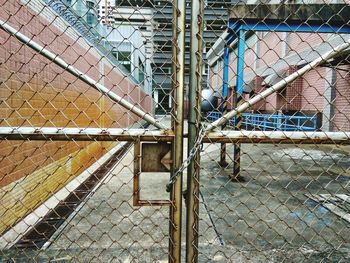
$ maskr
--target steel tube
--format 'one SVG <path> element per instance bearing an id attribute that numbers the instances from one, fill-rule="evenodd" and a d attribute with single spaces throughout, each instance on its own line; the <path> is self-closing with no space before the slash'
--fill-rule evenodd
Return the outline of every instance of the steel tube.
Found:
<path id="1" fill-rule="evenodd" d="M 133 141 L 139 138 L 143 141 L 171 141 L 173 138 L 173 133 L 169 131 L 159 130 L 133 129 L 111 128 L 104 129 L 98 128 L 67 128 L 45 127 L 0 127 L 0 140 L 55 140 L 66 141 L 70 140 L 81 141 Z"/>
<path id="2" fill-rule="evenodd" d="M 16 37 L 19 41 L 28 46 L 37 52 L 53 62 L 76 77 L 95 89 L 119 104 L 125 108 L 156 127 L 160 129 L 168 129 L 164 125 L 160 123 L 154 118 L 150 115 L 118 95 L 104 86 L 98 83 L 94 80 L 85 74 L 66 62 L 62 59 L 56 54 L 48 50 L 34 41 L 24 35 L 9 25 L 5 21 L 0 20 L 0 27 L 5 31 Z"/>
<path id="3" fill-rule="evenodd" d="M 350 41 L 340 45 L 311 62 L 307 64 L 303 67 L 292 74 L 288 76 L 271 87 L 244 103 L 212 123 L 206 127 L 206 133 L 226 123 L 238 114 L 243 112 L 255 104 L 264 99 L 270 95 L 282 89 L 289 84 L 309 71 L 315 68 L 330 59 L 334 57 L 346 49 L 350 47 Z"/>
<path id="4" fill-rule="evenodd" d="M 72 140 L 79 141 L 133 141 L 137 140 L 144 141 L 173 141 L 174 135 L 172 132 L 168 131 L 137 129 L 132 129 L 110 128 L 106 129 L 94 128 L 80 128 L 32 127 L 0 127 L 0 140 L 53 140 L 68 141 Z M 301 143 L 305 144 L 310 143 L 335 144 L 350 144 L 350 132 L 324 132 L 280 131 L 249 131 L 243 130 L 239 131 L 231 130 L 208 132 L 204 140 L 205 143 L 218 143 L 223 142 L 230 143 L 234 142 L 251 143 Z M 184 139 L 190 135 L 184 134 Z"/>
<path id="5" fill-rule="evenodd" d="M 324 144 L 350 144 L 350 132 L 304 132 L 300 131 L 296 132 L 292 131 L 247 131 L 243 130 L 239 131 L 229 131 L 221 131 L 209 132 L 204 139 L 204 142 L 208 143 L 211 142 L 223 142 L 230 143 L 234 142 L 249 143 L 291 143 L 300 144 L 298 143 L 306 144 L 310 143 L 311 144 L 319 143 Z"/>
<path id="6" fill-rule="evenodd" d="M 202 0 L 193 0 L 191 3 L 191 31 L 190 54 L 190 75 L 189 98 L 188 133 L 188 156 L 193 147 L 198 136 L 201 118 L 201 95 L 202 71 L 203 37 L 203 14 L 204 6 Z M 195 156 L 191 161 L 188 167 L 186 203 L 186 207 L 187 211 L 186 216 L 186 262 L 198 262 L 198 247 L 199 225 L 199 199 L 200 161 L 200 154 L 198 151 Z"/>
<path id="7" fill-rule="evenodd" d="M 224 56 L 223 60 L 224 62 L 223 73 L 223 77 L 222 98 L 221 107 L 222 115 L 228 114 L 227 113 L 228 101 L 229 71 L 230 54 L 229 49 L 230 48 L 226 47 L 224 49 Z M 220 149 L 220 163 L 219 163 L 222 167 L 226 167 L 228 164 L 226 161 L 226 144 L 222 142 Z M 226 124 L 225 124 L 221 126 L 222 130 L 226 129 Z"/>
<path id="8" fill-rule="evenodd" d="M 140 195 L 140 181 L 141 167 L 140 169 L 141 163 L 141 145 L 140 140 L 136 140 L 134 144 L 134 165 L 133 188 L 133 206 L 137 206 L 139 205 Z"/>
<path id="9" fill-rule="evenodd" d="M 238 45 L 237 66 L 236 87 L 234 97 L 235 103 L 235 107 L 239 107 L 243 102 L 244 75 L 244 57 L 246 45 L 246 39 L 245 30 L 239 30 L 238 33 Z M 244 179 L 240 176 L 241 164 L 241 148 L 240 143 L 234 143 L 233 166 L 233 173 L 231 178 L 235 181 Z M 237 113 L 234 130 L 241 130 L 242 126 L 242 115 Z"/>
<path id="10" fill-rule="evenodd" d="M 172 112 L 172 125 L 175 136 L 172 150 L 173 162 L 172 173 L 174 174 L 181 167 L 183 160 L 183 136 L 184 114 L 184 85 L 185 63 L 185 33 L 186 11 L 186 0 L 178 0 L 174 3 L 173 17 L 176 21 L 173 26 L 177 28 L 173 30 L 174 36 L 173 55 L 175 55 L 175 65 L 172 69 L 176 69 L 173 84 L 175 99 Z M 181 261 L 181 240 L 182 218 L 182 173 L 172 186 L 170 193 L 170 198 L 171 202 L 170 211 L 169 234 L 170 234 L 169 243 L 169 262 L 175 262 L 177 263 Z"/>

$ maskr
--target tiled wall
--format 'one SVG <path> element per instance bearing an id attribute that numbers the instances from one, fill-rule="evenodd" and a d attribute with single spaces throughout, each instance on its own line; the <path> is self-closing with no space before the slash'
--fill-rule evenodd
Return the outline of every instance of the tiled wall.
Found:
<path id="1" fill-rule="evenodd" d="M 334 110 L 333 125 L 333 129 L 337 131 L 350 131 L 350 66 L 348 65 L 346 66 L 341 66 L 337 72 L 336 81 L 336 88 Z"/>
<path id="2" fill-rule="evenodd" d="M 328 39 L 332 35 L 326 34 L 296 33 L 262 33 L 258 33 L 259 39 L 259 43 L 248 40 L 245 55 L 245 62 L 244 79 L 249 86 L 253 80 L 255 88 L 255 93 L 261 92 L 266 87 L 262 87 L 257 75 L 253 73 L 258 68 L 273 66 L 279 60 L 285 58 L 285 56 L 294 55 L 317 46 Z M 326 77 L 326 67 L 319 67 L 310 71 L 300 78 L 295 81 L 281 92 L 275 93 L 253 107 L 254 110 L 270 113 L 280 111 L 290 112 L 291 111 L 297 111 L 302 112 L 308 115 L 313 114 L 320 116 L 325 106 L 325 99 L 324 94 L 325 88 L 329 86 Z M 348 110 L 350 106 L 349 96 L 348 92 L 349 88 L 349 68 L 345 68 L 337 71 L 336 93 L 334 116 L 329 116 L 333 121 L 334 130 L 350 131 Z M 236 75 L 237 49 L 230 56 L 229 73 L 230 85 L 233 89 L 235 85 Z M 286 68 L 281 68 L 281 72 L 275 72 L 279 75 L 284 73 L 291 74 L 297 70 L 296 66 L 292 65 L 288 68 L 286 63 Z M 219 70 L 218 77 L 215 77 L 215 83 L 218 79 L 222 81 L 222 70 Z M 255 45 L 249 45 L 249 41 L 253 43 Z M 220 86 L 216 82 L 215 87 Z M 259 59 L 255 63 L 254 59 Z"/>
<path id="3" fill-rule="evenodd" d="M 75 127 L 126 127 L 138 121 L 138 118 L 73 76 L 18 41 L 7 33 L 0 30 L 0 126 Z M 93 163 L 116 143 L 82 142 L 17 141 L 6 141 L 0 141 L 0 222 L 0 234 L 12 225 Z M 25 4 L 19 0 L 13 1 L 0 0 L 0 5 L 3 9 L 0 14 L 0 18 L 24 34 L 57 54 L 67 62 L 89 76 L 150 113 L 153 109 L 153 99 L 139 87 L 125 76 L 77 33 L 65 23 L 62 19 L 51 12 L 49 8 L 40 9 L 41 0 L 35 0 L 36 5 Z"/>

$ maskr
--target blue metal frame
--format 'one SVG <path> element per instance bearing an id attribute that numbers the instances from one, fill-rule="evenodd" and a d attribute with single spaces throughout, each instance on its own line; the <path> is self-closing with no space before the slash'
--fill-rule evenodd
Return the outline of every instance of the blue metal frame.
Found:
<path id="1" fill-rule="evenodd" d="M 222 97 L 224 98 L 228 96 L 228 90 L 229 72 L 229 48 L 225 47 L 224 52 L 224 60 L 223 77 L 223 82 Z"/>
<path id="2" fill-rule="evenodd" d="M 350 34 L 350 25 L 333 26 L 328 24 L 320 24 L 316 25 L 316 24 L 295 23 L 282 23 L 260 22 L 236 22 L 230 19 L 229 24 L 229 29 L 228 29 L 230 33 L 227 38 L 227 45 L 231 44 L 239 34 L 241 30 L 259 31 L 282 32 L 287 32 L 310 33 L 329 33 Z"/>
<path id="3" fill-rule="evenodd" d="M 230 44 L 238 37 L 238 51 L 237 66 L 236 89 L 236 94 L 242 96 L 244 85 L 244 65 L 245 41 L 245 31 L 262 31 L 285 32 L 312 33 L 329 33 L 350 34 L 350 25 L 335 26 L 327 24 L 312 24 L 298 23 L 294 22 L 290 23 L 282 22 L 284 23 L 261 22 L 237 21 L 229 20 L 228 27 L 228 31 L 229 33 L 225 40 L 226 44 L 224 52 L 223 84 L 222 94 L 223 98 L 227 98 L 228 94 L 229 74 L 229 56 L 230 58 L 229 49 Z"/>
<path id="4" fill-rule="evenodd" d="M 242 96 L 243 95 L 244 81 L 243 77 L 244 73 L 244 63 L 245 43 L 245 30 L 243 29 L 242 28 L 239 32 L 238 49 L 237 66 L 237 70 L 236 89 L 236 93 L 238 96 Z"/>
<path id="5" fill-rule="evenodd" d="M 256 129 L 264 131 L 269 131 L 273 130 L 278 131 L 317 131 L 317 116 L 297 116 L 274 114 L 260 114 L 242 113 L 242 125 L 244 129 L 249 130 L 254 130 Z M 214 111 L 209 113 L 207 117 L 208 121 L 212 122 L 218 119 L 222 116 L 222 112 Z M 233 128 L 234 128 L 236 123 L 236 119 L 234 118 L 228 122 L 227 126 Z"/>

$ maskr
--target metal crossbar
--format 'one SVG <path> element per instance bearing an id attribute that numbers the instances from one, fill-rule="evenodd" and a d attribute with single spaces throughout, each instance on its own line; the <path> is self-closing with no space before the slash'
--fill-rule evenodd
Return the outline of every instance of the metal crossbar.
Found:
<path id="1" fill-rule="evenodd" d="M 65 128 L 47 127 L 43 128 L 37 127 L 0 127 L 0 140 L 41 140 L 64 141 L 134 141 L 138 140 L 145 141 L 164 141 L 171 142 L 174 138 L 174 134 L 169 131 L 164 131 L 141 129 L 128 129 L 108 128 L 104 129 L 98 128 Z M 233 142 L 255 143 L 259 142 L 264 143 L 291 143 L 295 142 L 312 143 L 332 144 L 336 143 L 341 144 L 349 144 L 350 140 L 350 132 L 321 132 L 299 131 L 252 131 L 244 130 L 238 131 L 228 130 L 226 131 L 214 131 L 206 133 L 201 142 L 210 143 Z M 184 134 L 184 138 L 188 138 L 188 134 Z"/>
<path id="2" fill-rule="evenodd" d="M 171 141 L 174 135 L 171 131 L 125 128 L 67 128 L 63 127 L 59 128 L 55 127 L 0 127 L 0 140 L 48 140 L 71 141 L 71 140 L 78 141 L 132 141 L 140 137 L 144 141 Z"/>
<path id="3" fill-rule="evenodd" d="M 208 0 L 141 1 L 81 0 L 0 0 L 0 107 L 0 261 L 114 261 L 129 262 L 150 261 L 178 263 L 271 261 L 290 262 L 347 261 L 350 249 L 350 123 L 349 77 L 350 63 L 350 5 L 318 1 L 314 4 L 269 3 Z"/>

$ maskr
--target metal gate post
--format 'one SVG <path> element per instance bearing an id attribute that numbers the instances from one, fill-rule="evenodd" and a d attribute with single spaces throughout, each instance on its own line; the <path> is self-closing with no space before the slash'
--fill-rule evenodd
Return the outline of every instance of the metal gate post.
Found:
<path id="1" fill-rule="evenodd" d="M 173 105 L 172 118 L 172 125 L 175 135 L 173 146 L 173 168 L 172 173 L 174 173 L 180 168 L 183 161 L 183 136 L 184 114 L 184 89 L 185 45 L 186 0 L 179 0 L 174 3 L 173 19 L 175 20 L 173 33 L 176 33 L 173 36 L 175 41 L 173 53 L 176 65 L 173 69 L 174 76 L 173 81 L 175 101 Z M 181 239 L 182 205 L 182 175 L 177 178 L 177 179 L 173 185 L 170 194 L 171 201 L 170 214 L 169 235 L 170 233 L 169 244 L 169 262 L 180 262 L 181 258 Z"/>
<path id="2" fill-rule="evenodd" d="M 222 116 L 226 114 L 227 114 L 228 92 L 229 72 L 229 59 L 230 55 L 229 51 L 229 47 L 225 47 L 224 52 L 224 57 L 223 78 L 222 97 L 221 108 Z M 226 167 L 228 164 L 226 160 L 226 145 L 225 143 L 221 143 L 220 154 L 220 163 L 219 163 L 222 167 Z M 221 127 L 222 131 L 226 128 L 226 124 Z"/>
<path id="3" fill-rule="evenodd" d="M 193 0 L 191 4 L 191 33 L 190 56 L 190 74 L 189 97 L 189 110 L 188 123 L 189 127 L 188 134 L 188 155 L 194 146 L 198 135 L 201 115 L 200 108 L 201 101 L 202 69 L 203 39 L 203 12 L 204 6 L 202 0 Z M 199 189 L 200 163 L 200 154 L 198 151 L 188 167 L 187 186 L 187 194 L 186 201 L 187 205 L 186 230 L 186 262 L 198 262 L 198 242 L 199 210 Z"/>
<path id="4" fill-rule="evenodd" d="M 235 103 L 235 108 L 240 107 L 243 103 L 243 99 L 244 75 L 244 64 L 245 42 L 245 30 L 239 30 L 238 50 L 237 63 L 237 75 L 236 80 Z M 234 158 L 233 171 L 232 180 L 239 181 L 244 179 L 240 175 L 241 144 L 236 142 L 234 145 Z M 242 114 L 237 114 L 235 122 L 235 130 L 241 130 L 242 126 Z"/>

